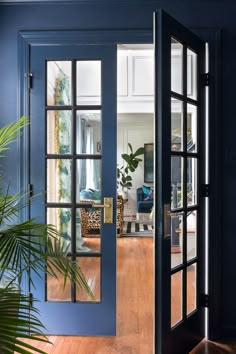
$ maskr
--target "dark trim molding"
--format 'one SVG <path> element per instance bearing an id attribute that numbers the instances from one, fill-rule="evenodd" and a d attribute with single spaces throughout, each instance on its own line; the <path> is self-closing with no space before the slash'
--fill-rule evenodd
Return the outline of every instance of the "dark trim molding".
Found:
<path id="1" fill-rule="evenodd" d="M 153 34 L 152 33 L 152 28 L 149 28 L 141 30 L 139 29 L 135 30 L 126 29 L 128 30 L 100 30 L 96 31 L 92 30 L 79 30 L 65 31 L 61 30 L 45 31 L 23 31 L 19 32 L 19 42 L 22 42 L 23 46 L 27 46 L 30 47 L 31 45 L 38 46 L 48 46 L 46 45 L 54 46 L 66 45 L 97 44 L 108 44 L 131 43 L 152 43 Z"/>
<path id="2" fill-rule="evenodd" d="M 221 110 L 222 109 L 221 100 L 221 30 L 217 29 L 198 29 L 194 31 L 209 44 L 209 68 L 210 76 L 209 99 L 209 182 L 210 186 L 209 199 L 209 250 L 209 270 L 208 274 L 209 280 L 208 284 L 209 288 L 209 307 L 208 338 L 211 340 L 219 339 L 222 335 L 222 300 L 221 295 L 222 274 L 222 223 L 221 219 L 222 211 L 222 153 L 222 131 Z"/>
<path id="3" fill-rule="evenodd" d="M 155 0 L 144 0 L 146 1 L 140 0 L 0 0 L 0 5 L 24 5 L 45 4 L 54 4 L 54 5 L 58 3 L 64 5 L 76 4 L 83 5 L 107 5 L 118 4 L 123 6 L 126 5 L 126 6 L 135 5 L 147 6 L 147 4 L 151 4 L 156 5 L 161 1 Z"/>
<path id="4" fill-rule="evenodd" d="M 222 157 L 222 131 L 223 133 L 222 124 L 221 83 L 221 31 L 219 30 L 212 34 L 213 38 L 209 40 L 210 60 L 210 72 L 212 76 L 212 84 L 210 84 L 210 122 L 209 126 L 210 144 L 209 148 L 210 160 L 210 197 L 209 202 L 210 206 L 209 223 L 209 291 L 210 299 L 209 326 L 209 339 L 212 340 L 222 336 L 222 311 L 223 311 L 221 294 L 222 288 L 222 238 L 223 234 L 222 215 Z"/>

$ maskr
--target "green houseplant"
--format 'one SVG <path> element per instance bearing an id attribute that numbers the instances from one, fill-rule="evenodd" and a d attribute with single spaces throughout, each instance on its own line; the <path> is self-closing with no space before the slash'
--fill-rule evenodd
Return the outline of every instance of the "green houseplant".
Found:
<path id="1" fill-rule="evenodd" d="M 36 299 L 32 299 L 21 290 L 21 283 L 24 274 L 27 274 L 29 281 L 33 282 L 31 276 L 30 269 L 37 274 L 41 271 L 45 271 L 52 276 L 56 278 L 62 275 L 64 279 L 64 286 L 68 278 L 72 279 L 80 289 L 84 289 L 93 299 L 93 295 L 81 270 L 75 262 L 71 262 L 67 257 L 67 249 L 60 236 L 54 226 L 38 223 L 34 220 L 19 221 L 19 216 L 22 210 L 29 202 L 24 202 L 28 196 L 19 193 L 11 195 L 8 187 L 5 192 L 0 188 L 0 334 L 0 353 L 6 354 L 15 352 L 24 354 L 35 353 L 45 353 L 44 351 L 36 348 L 32 344 L 27 344 L 24 340 L 28 338 L 48 342 L 47 338 L 43 335 L 44 327 L 42 323 L 39 319 L 39 313 L 33 304 Z M 16 122 L 0 128 L 0 157 L 2 157 L 4 152 L 9 149 L 9 144 L 15 140 L 28 123 L 24 116 Z M 45 262 L 47 262 L 47 266 L 45 269 Z M 2 179 L 0 176 L 0 183 Z"/>
<path id="2" fill-rule="evenodd" d="M 139 164 L 142 160 L 142 159 L 138 157 L 144 154 L 144 147 L 139 147 L 134 153 L 132 145 L 129 142 L 128 145 L 130 152 L 128 153 L 124 153 L 121 155 L 124 161 L 124 165 L 120 166 L 117 167 L 117 187 L 123 189 L 121 190 L 126 190 L 131 189 L 132 185 L 132 179 L 133 181 L 132 175 L 135 171 L 139 165 Z"/>

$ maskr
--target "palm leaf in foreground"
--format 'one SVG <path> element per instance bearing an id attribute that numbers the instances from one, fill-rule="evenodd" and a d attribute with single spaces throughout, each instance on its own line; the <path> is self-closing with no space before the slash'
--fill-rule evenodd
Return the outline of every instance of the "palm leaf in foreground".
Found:
<path id="1" fill-rule="evenodd" d="M 32 272 L 33 272 L 40 276 L 46 271 L 51 276 L 55 278 L 62 274 L 64 278 L 64 286 L 65 286 L 67 279 L 74 282 L 77 287 L 86 291 L 92 299 L 93 295 L 88 285 L 85 277 L 81 269 L 75 261 L 70 260 L 67 256 L 67 251 L 64 242 L 60 241 L 59 236 L 60 236 L 52 225 L 37 224 L 32 220 L 28 220 L 28 221 L 10 226 L 0 232 L 0 246 L 1 266 L 2 274 L 9 270 L 16 275 L 11 282 L 20 282 L 23 273 L 26 272 L 32 284 L 33 284 L 33 280 L 31 276 Z M 46 263 L 48 267 L 44 267 Z"/>
<path id="2" fill-rule="evenodd" d="M 94 299 L 94 296 L 81 269 L 77 263 L 76 260 L 72 260 L 67 257 L 67 248 L 64 242 L 52 238 L 47 239 L 47 249 L 46 253 L 47 257 L 47 272 L 56 278 L 58 273 L 64 276 L 64 287 L 65 287 L 67 279 L 75 283 L 76 287 L 82 290 L 85 290 L 88 295 L 89 295 L 91 299 Z"/>
<path id="3" fill-rule="evenodd" d="M 38 311 L 30 304 L 29 297 L 21 294 L 17 288 L 8 287 L 6 288 L 0 288 L 0 334 L 1 332 L 0 341 L 0 352 L 6 354 L 11 354 L 15 351 L 22 354 L 26 354 L 34 352 L 35 353 L 46 353 L 23 341 L 22 339 L 27 339 L 43 341 L 43 342 L 50 343 L 43 334 L 44 326 L 38 318 Z M 31 335 L 27 334 L 30 327 Z M 37 336 L 39 335 L 43 336 L 40 338 Z"/>
<path id="4" fill-rule="evenodd" d="M 14 123 L 11 123 L 3 127 L 1 127 L 0 132 L 0 153 L 2 152 L 10 149 L 9 146 L 19 135 L 22 131 L 22 129 L 26 127 L 29 123 L 29 121 L 27 121 L 25 116 L 24 116 Z"/>

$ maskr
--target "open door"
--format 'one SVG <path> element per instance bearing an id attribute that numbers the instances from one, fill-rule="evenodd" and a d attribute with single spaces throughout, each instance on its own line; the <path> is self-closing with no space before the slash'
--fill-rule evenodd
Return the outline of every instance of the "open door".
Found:
<path id="1" fill-rule="evenodd" d="M 39 196 L 35 198 L 31 208 L 31 217 L 55 225 L 60 232 L 68 251 L 68 257 L 73 261 L 78 262 L 94 295 L 94 301 L 76 287 L 73 281 L 67 283 L 64 290 L 62 280 L 56 281 L 51 277 L 41 273 L 41 278 L 34 276 L 34 286 L 29 290 L 38 301 L 35 305 L 40 311 L 47 333 L 66 335 L 115 335 L 116 329 L 116 164 L 116 47 L 103 45 L 48 45 L 31 47 L 30 65 L 33 81 L 31 92 L 30 161 L 30 181 L 34 194 Z M 113 200 L 114 209 L 104 223 L 105 212 L 103 206 L 112 205 L 111 200 L 104 200 L 105 196 Z M 89 234 L 92 228 L 92 238 Z"/>
<path id="2" fill-rule="evenodd" d="M 160 354 L 187 354 L 204 336 L 204 309 L 201 304 L 201 300 L 204 290 L 204 215 L 202 206 L 203 202 L 200 193 L 200 187 L 204 182 L 204 147 L 202 141 L 204 129 L 203 104 L 203 96 L 200 81 L 201 76 L 204 72 L 204 43 L 192 33 L 162 11 L 157 11 L 154 16 L 155 58 L 156 78 L 156 164 L 155 168 L 156 174 L 155 182 L 156 224 L 156 352 Z"/>

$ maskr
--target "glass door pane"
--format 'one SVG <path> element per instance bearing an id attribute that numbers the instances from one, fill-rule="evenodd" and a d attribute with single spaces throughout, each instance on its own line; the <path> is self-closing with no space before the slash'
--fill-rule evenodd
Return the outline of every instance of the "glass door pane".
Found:
<path id="1" fill-rule="evenodd" d="M 198 119 L 197 115 L 199 103 L 196 99 L 199 96 L 196 84 L 197 70 L 197 54 L 191 53 L 191 66 L 189 57 L 190 53 L 186 45 L 172 37 L 171 42 L 171 87 L 172 91 L 171 96 L 171 130 L 172 134 L 171 151 L 171 207 L 172 213 L 171 264 L 175 268 L 172 272 L 172 279 L 179 279 L 178 274 L 182 274 L 181 279 L 175 287 L 175 296 L 171 296 L 171 313 L 175 314 L 171 322 L 172 327 L 182 320 L 182 315 L 186 316 L 193 312 L 188 310 L 190 299 L 190 291 L 197 288 L 197 282 L 198 261 L 194 266 L 194 276 L 190 278 L 190 266 L 187 267 L 187 261 L 198 258 L 198 251 L 196 246 L 197 234 L 196 219 L 194 219 L 199 207 L 198 183 L 199 169 L 198 141 L 197 126 Z M 174 211 L 177 209 L 181 214 L 181 218 L 176 219 Z M 193 225 L 194 241 L 190 229 L 190 221 Z M 189 93 L 190 87 L 193 89 L 191 99 Z M 196 296 L 191 295 L 195 300 L 195 304 L 197 307 Z M 177 79 L 176 78 L 176 72 L 180 73 Z M 176 280 L 171 282 L 176 285 Z M 194 204 L 195 210 L 191 210 Z M 177 259 L 177 253 L 179 253 L 179 257 Z M 176 301 L 177 296 L 180 300 Z M 176 58 L 178 52 L 178 61 Z"/>
<path id="2" fill-rule="evenodd" d="M 55 225 L 60 233 L 66 249 L 72 261 L 76 259 L 84 268 L 88 274 L 95 272 L 93 276 L 96 290 L 96 296 L 94 300 L 84 295 L 79 296 L 79 289 L 74 293 L 75 286 L 72 282 L 67 291 L 71 290 L 70 299 L 78 301 L 99 301 L 101 297 L 100 290 L 100 267 L 101 247 L 101 210 L 92 208 L 91 203 L 101 203 L 101 151 L 97 155 L 97 144 L 101 142 L 101 107 L 95 106 L 87 99 L 95 95 L 94 86 L 96 82 L 98 93 L 101 98 L 101 61 L 85 61 L 73 60 L 64 62 L 47 61 L 47 104 L 46 108 L 47 131 L 47 154 L 45 158 L 47 169 L 47 211 L 48 223 Z M 59 286 L 57 292 L 52 292 L 53 283 L 48 278 L 47 285 L 48 302 L 64 297 L 59 293 Z M 83 258 L 83 262 L 78 260 L 78 255 L 86 252 L 87 258 Z M 74 203 L 87 203 L 88 207 L 81 208 Z M 68 203 L 68 208 L 59 207 L 63 203 Z M 97 257 L 92 259 L 94 251 Z M 80 106 L 74 103 L 75 96 L 77 102 Z M 61 287 L 61 293 L 66 292 Z M 82 104 L 86 104 L 86 111 Z M 86 101 L 82 100 L 86 95 Z M 65 299 L 68 301 L 68 294 Z M 59 156 L 55 160 L 55 155 Z M 85 73 L 87 78 L 85 82 Z M 55 293 L 55 299 L 52 298 Z"/>

